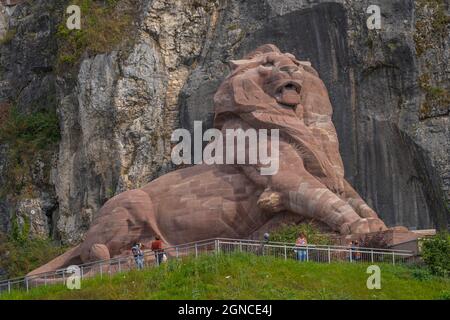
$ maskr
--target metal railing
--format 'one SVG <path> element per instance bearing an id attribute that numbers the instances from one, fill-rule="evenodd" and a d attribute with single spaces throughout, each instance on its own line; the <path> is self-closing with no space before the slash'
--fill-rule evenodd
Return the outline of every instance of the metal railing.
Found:
<path id="1" fill-rule="evenodd" d="M 256 242 L 245 240 L 230 240 L 220 239 L 219 251 L 223 253 L 236 252 L 243 252 L 252 253 L 265 256 L 272 256 L 280 258 L 322 263 L 343 262 L 366 263 L 388 263 L 392 264 L 407 263 L 411 261 L 414 257 L 413 252 L 402 250 L 394 250 L 358 247 L 355 248 L 342 246 L 310 245 L 301 246 L 285 243 L 272 243 Z"/>
<path id="2" fill-rule="evenodd" d="M 382 249 L 372 248 L 317 245 L 297 246 L 291 243 L 273 242 L 264 242 L 252 240 L 218 238 L 205 240 L 164 248 L 164 252 L 168 260 L 191 256 L 195 257 L 206 254 L 225 254 L 240 252 L 264 256 L 271 256 L 286 259 L 293 259 L 301 261 L 323 263 L 342 262 L 365 263 L 385 263 L 394 264 L 407 263 L 414 260 L 414 255 L 411 251 Z M 63 284 L 74 274 L 66 269 L 61 269 L 55 271 L 0 281 L 0 293 L 10 293 L 15 290 L 24 290 L 28 291 L 32 288 L 44 285 Z M 81 280 L 96 276 L 109 277 L 116 273 L 137 269 L 134 257 L 130 256 L 121 257 L 78 265 Z M 147 267 L 156 265 L 156 253 L 150 250 L 144 250 L 144 266 Z"/>

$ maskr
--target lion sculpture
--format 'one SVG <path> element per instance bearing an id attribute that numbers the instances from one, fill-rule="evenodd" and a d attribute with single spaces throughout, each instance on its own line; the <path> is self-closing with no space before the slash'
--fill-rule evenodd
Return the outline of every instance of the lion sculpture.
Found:
<path id="1" fill-rule="evenodd" d="M 215 128 L 222 130 L 237 128 L 279 129 L 279 169 L 277 174 L 264 176 L 260 174 L 261 165 L 198 165 L 174 171 L 159 178 L 139 189 L 125 192 L 109 200 L 99 211 L 81 244 L 36 270 L 32 274 L 50 271 L 70 265 L 105 259 L 126 254 L 134 242 L 146 243 L 159 235 L 168 246 L 218 237 L 235 238 L 247 238 L 274 222 L 284 221 L 281 217 L 295 216 L 320 221 L 339 234 L 360 234 L 386 230 L 386 226 L 344 178 L 344 167 L 340 155 L 337 135 L 332 120 L 332 108 L 326 87 L 310 63 L 297 60 L 293 55 L 281 52 L 276 46 L 268 44 L 261 46 L 241 60 L 230 61 L 231 73 L 220 86 L 214 98 L 215 108 Z"/>

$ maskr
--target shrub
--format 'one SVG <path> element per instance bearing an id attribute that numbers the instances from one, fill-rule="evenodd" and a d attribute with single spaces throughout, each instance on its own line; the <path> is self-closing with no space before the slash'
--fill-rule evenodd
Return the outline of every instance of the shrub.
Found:
<path id="1" fill-rule="evenodd" d="M 432 275 L 428 269 L 418 268 L 416 268 L 412 270 L 412 276 L 416 279 L 422 281 L 426 281 L 431 279 Z"/>
<path id="2" fill-rule="evenodd" d="M 388 247 L 388 243 L 385 237 L 382 233 L 377 233 L 370 235 L 366 235 L 362 241 L 361 245 L 362 247 L 371 248 L 387 249 Z"/>
<path id="3" fill-rule="evenodd" d="M 55 111 L 43 110 L 30 114 L 21 114 L 14 106 L 9 115 L 0 128 L 0 142 L 8 144 L 14 142 L 15 146 L 19 145 L 25 149 L 31 148 L 34 150 L 37 148 L 42 149 L 49 145 L 59 141 L 59 132 L 58 119 Z"/>
<path id="4" fill-rule="evenodd" d="M 6 45 L 12 42 L 12 41 L 16 35 L 17 31 L 16 29 L 11 29 L 7 31 L 3 38 L 0 39 L 0 45 Z"/>
<path id="5" fill-rule="evenodd" d="M 17 215 L 13 215 L 11 220 L 12 228 L 10 236 L 11 240 L 18 244 L 25 244 L 28 240 L 30 228 L 30 223 L 29 219 L 25 219 L 23 226 L 21 227 L 17 219 Z"/>
<path id="6" fill-rule="evenodd" d="M 439 296 L 439 299 L 442 300 L 450 300 L 450 290 L 443 290 Z"/>
<path id="7" fill-rule="evenodd" d="M 447 232 L 442 232 L 431 238 L 422 240 L 422 257 L 426 264 L 433 274 L 442 276 L 446 276 L 446 277 L 450 275 L 450 236 Z"/>
<path id="8" fill-rule="evenodd" d="M 49 176 L 50 168 L 50 163 L 49 158 L 55 146 L 58 142 L 60 138 L 59 121 L 56 112 L 52 107 L 50 110 L 40 110 L 31 114 L 24 114 L 19 112 L 16 107 L 12 107 L 5 118 L 0 125 L 0 144 L 4 144 L 8 146 L 7 162 L 7 167 L 5 179 L 6 183 L 0 188 L 0 196 L 10 195 L 15 196 L 22 194 L 26 191 L 32 189 L 30 186 L 30 179 L 32 171 L 37 159 L 42 159 L 46 170 L 45 174 Z"/>
<path id="9" fill-rule="evenodd" d="M 284 225 L 272 232 L 270 236 L 270 241 L 281 242 L 295 243 L 300 233 L 304 234 L 310 244 L 320 245 L 324 245 L 331 244 L 331 239 L 327 235 L 321 234 L 319 229 L 315 225 L 311 223 L 305 223 L 297 225 L 293 224 L 289 225 Z"/>
<path id="10" fill-rule="evenodd" d="M 0 267 L 4 272 L 3 278 L 12 278 L 26 275 L 26 274 L 51 260 L 57 256 L 65 252 L 66 248 L 60 246 L 48 239 L 30 239 L 26 237 L 17 240 L 10 236 L 0 233 Z"/>

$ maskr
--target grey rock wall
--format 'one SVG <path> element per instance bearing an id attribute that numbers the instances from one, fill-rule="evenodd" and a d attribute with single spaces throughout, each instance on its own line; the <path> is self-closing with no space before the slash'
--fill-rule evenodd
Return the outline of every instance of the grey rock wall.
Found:
<path id="1" fill-rule="evenodd" d="M 54 66 L 57 50 L 57 45 L 55 35 L 59 17 L 56 12 L 61 9 L 62 3 L 48 0 L 37 0 L 32 2 L 7 8 L 0 3 L 0 123 L 4 117 L 5 111 L 15 107 L 20 114 L 32 114 L 38 111 L 54 110 L 57 106 L 56 95 L 56 77 L 54 71 Z M 30 231 L 33 235 L 46 237 L 50 235 L 53 223 L 53 217 L 57 211 L 58 204 L 55 194 L 54 186 L 45 172 L 51 171 L 55 166 L 56 149 L 50 151 L 45 160 L 38 155 L 26 179 L 34 189 L 26 195 L 17 197 L 11 193 L 3 194 L 9 190 L 5 188 L 9 183 L 10 175 L 6 170 L 12 170 L 8 162 L 10 151 L 15 146 L 10 146 L 0 143 L 0 189 L 2 194 L 0 198 L 0 231 L 10 231 L 13 218 L 20 224 L 29 223 Z"/>

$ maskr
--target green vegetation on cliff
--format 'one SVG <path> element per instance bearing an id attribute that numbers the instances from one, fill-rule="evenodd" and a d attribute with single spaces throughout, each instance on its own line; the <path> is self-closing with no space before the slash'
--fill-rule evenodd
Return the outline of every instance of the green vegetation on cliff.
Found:
<path id="1" fill-rule="evenodd" d="M 450 100 L 450 95 L 449 91 L 442 87 L 436 87 L 431 84 L 431 78 L 429 74 L 425 73 L 420 76 L 418 80 L 419 86 L 425 94 L 425 99 L 420 108 L 419 115 L 421 119 L 425 119 L 429 117 L 434 107 L 443 111 L 449 110 Z"/>
<path id="2" fill-rule="evenodd" d="M 414 37 L 417 55 L 420 56 L 430 49 L 436 46 L 436 42 L 442 41 L 446 37 L 448 36 L 447 26 L 450 22 L 450 17 L 447 16 L 446 11 L 446 0 L 418 0 L 415 2 L 418 18 L 415 25 L 416 30 Z"/>
<path id="3" fill-rule="evenodd" d="M 242 254 L 233 255 L 203 256 L 197 259 L 187 259 L 183 261 L 172 261 L 158 268 L 150 268 L 143 271 L 135 271 L 115 275 L 111 277 L 98 278 L 82 281 L 82 289 L 71 291 L 60 285 L 35 288 L 29 293 L 15 292 L 10 295 L 0 296 L 0 299 L 450 299 L 450 280 L 429 275 L 425 278 L 414 269 L 400 266 L 381 265 L 381 290 L 368 290 L 366 284 L 369 275 L 366 271 L 368 265 L 343 263 L 324 264 L 310 263 L 301 263 L 296 261 Z"/>
<path id="4" fill-rule="evenodd" d="M 33 192 L 32 177 L 41 175 L 40 180 L 47 181 L 50 173 L 51 163 L 50 159 L 60 138 L 60 134 L 58 118 L 54 108 L 45 109 L 41 109 L 33 113 L 28 114 L 19 112 L 16 107 L 11 107 L 2 118 L 0 125 L 0 144 L 8 145 L 8 151 L 6 164 L 8 169 L 4 178 L 6 183 L 0 187 L 0 197 L 8 195 L 13 197 L 26 196 L 31 196 Z"/>
<path id="5" fill-rule="evenodd" d="M 69 15 L 65 17 L 59 26 L 57 34 L 58 42 L 58 69 L 65 72 L 69 68 L 79 63 L 83 54 L 95 55 L 109 52 L 115 49 L 121 43 L 132 40 L 132 31 L 135 12 L 139 5 L 135 0 L 127 0 L 123 1 L 113 0 L 104 1 L 86 0 L 74 0 L 71 4 L 80 6 L 81 12 L 81 30 L 69 30 L 66 25 L 66 21 Z"/>
<path id="6" fill-rule="evenodd" d="M 418 85 L 425 95 L 424 100 L 421 105 L 419 111 L 419 118 L 422 120 L 438 115 L 449 113 L 450 97 L 448 87 L 444 82 L 433 76 L 433 70 L 430 70 L 431 66 L 438 61 L 430 60 L 434 55 L 428 53 L 445 48 L 445 42 L 448 37 L 448 27 L 450 23 L 450 18 L 447 14 L 446 4 L 446 0 L 419 0 L 415 2 L 416 16 L 414 39 L 417 57 L 421 58 L 422 70 L 418 80 Z"/>
<path id="7" fill-rule="evenodd" d="M 26 226 L 22 231 L 14 220 L 13 222 L 13 228 L 10 237 L 0 233 L 0 267 L 5 273 L 4 277 L 0 277 L 0 278 L 12 278 L 22 276 L 26 274 L 51 260 L 64 252 L 67 248 L 56 245 L 55 243 L 47 239 L 30 239 L 25 235 L 26 231 Z"/>

